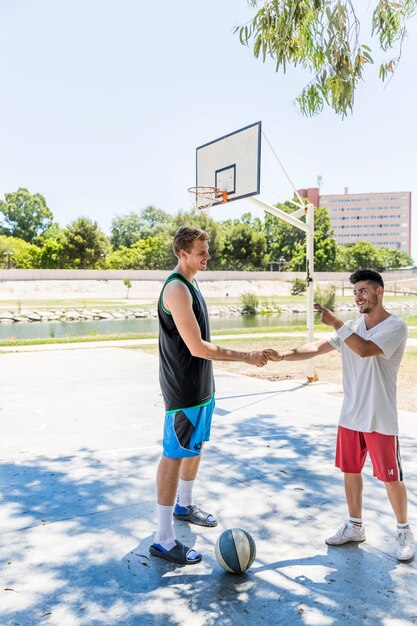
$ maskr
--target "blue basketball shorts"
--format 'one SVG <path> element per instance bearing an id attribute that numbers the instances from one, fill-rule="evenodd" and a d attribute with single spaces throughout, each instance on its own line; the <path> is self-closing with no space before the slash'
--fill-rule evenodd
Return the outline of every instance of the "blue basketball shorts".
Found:
<path id="1" fill-rule="evenodd" d="M 199 456 L 201 452 L 203 441 L 209 441 L 213 411 L 215 406 L 214 393 L 210 400 L 206 403 L 193 407 L 175 410 L 166 412 L 165 418 L 163 438 L 163 456 L 169 458 L 186 458 Z"/>

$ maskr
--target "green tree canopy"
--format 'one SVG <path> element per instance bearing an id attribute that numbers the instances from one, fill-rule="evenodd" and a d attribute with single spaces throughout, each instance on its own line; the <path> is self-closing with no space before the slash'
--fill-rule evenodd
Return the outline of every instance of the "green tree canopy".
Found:
<path id="1" fill-rule="evenodd" d="M 350 245 L 338 246 L 337 255 L 337 262 L 336 267 L 337 271 L 354 271 L 358 269 L 362 269 L 369 268 L 378 271 L 383 271 L 385 267 L 386 250 L 377 248 L 371 243 L 363 241 L 358 242 Z"/>
<path id="2" fill-rule="evenodd" d="M 352 245 L 338 246 L 336 269 L 338 271 L 355 271 L 356 269 L 371 268 L 377 271 L 391 270 L 413 265 L 413 259 L 403 251 L 378 248 L 368 242 L 360 241 Z"/>
<path id="3" fill-rule="evenodd" d="M 5 268 L 32 269 L 43 266 L 40 265 L 40 249 L 36 246 L 18 238 L 3 236 L 0 235 L 0 267 Z"/>
<path id="4" fill-rule="evenodd" d="M 46 230 L 35 238 L 34 243 L 40 248 L 39 255 L 39 267 L 45 269 L 61 269 L 65 267 L 65 261 L 63 245 L 63 231 L 57 222 L 53 222 Z"/>
<path id="5" fill-rule="evenodd" d="M 34 241 L 35 244 L 41 246 L 47 241 L 62 241 L 62 235 L 63 231 L 58 222 L 52 222 L 45 231 L 44 231 L 37 236 Z"/>
<path id="6" fill-rule="evenodd" d="M 140 214 L 143 226 L 142 227 L 142 231 L 144 239 L 150 236 L 155 236 L 169 229 L 173 219 L 173 216 L 165 211 L 152 205 L 143 208 Z"/>
<path id="7" fill-rule="evenodd" d="M 67 226 L 63 231 L 62 237 L 63 253 L 66 260 L 66 264 L 72 267 L 78 267 L 82 269 L 93 268 L 102 261 L 103 256 L 107 255 L 110 251 L 110 243 L 108 239 L 98 226 L 97 222 L 85 217 L 79 217 Z"/>
<path id="8" fill-rule="evenodd" d="M 33 242 L 35 238 L 49 228 L 52 223 L 53 217 L 52 213 L 46 204 L 45 198 L 39 194 L 30 194 L 28 190 L 24 188 L 19 188 L 16 192 L 6 193 L 4 201 L 0 201 L 0 234 L 18 238 L 28 242 Z"/>
<path id="9" fill-rule="evenodd" d="M 65 265 L 64 247 L 61 240 L 47 239 L 39 250 L 39 257 L 38 259 L 39 267 L 43 269 L 63 269 Z"/>
<path id="10" fill-rule="evenodd" d="M 141 219 L 139 213 L 131 212 L 128 214 L 115 217 L 112 221 L 111 226 L 111 235 L 110 237 L 111 243 L 114 249 L 118 249 L 123 246 L 128 248 L 141 238 L 140 237 Z"/>
<path id="11" fill-rule="evenodd" d="M 270 257 L 271 261 L 278 262 L 281 257 L 285 258 L 288 262 L 291 259 L 295 244 L 299 241 L 305 239 L 304 233 L 295 227 L 269 213 L 265 213 L 264 222 L 264 230 L 267 242 L 267 250 Z M 274 205 L 278 208 L 287 213 L 292 213 L 296 208 L 289 202 Z"/>
<path id="12" fill-rule="evenodd" d="M 335 240 L 328 213 L 327 208 L 322 207 L 314 209 L 314 271 L 334 271 L 336 266 L 337 251 L 338 247 L 336 240 Z M 304 269 L 306 262 L 306 239 L 305 236 L 300 240 L 295 243 L 290 265 L 290 269 L 294 271 L 301 265 Z"/>
<path id="13" fill-rule="evenodd" d="M 319 232 L 315 231 L 314 240 L 314 272 L 332 271 L 336 271 L 337 255 L 338 246 L 336 241 L 333 237 L 325 238 L 321 237 Z M 306 241 L 305 240 L 296 242 L 290 261 L 290 271 L 304 271 L 306 267 Z"/>
<path id="14" fill-rule="evenodd" d="M 311 79 L 296 99 L 302 114 L 311 116 L 321 112 L 327 104 L 338 114 L 344 116 L 353 109 L 355 91 L 359 82 L 363 79 L 365 66 L 373 63 L 371 48 L 359 40 L 361 23 L 357 15 L 361 3 L 348 0 L 247 0 L 255 8 L 261 5 L 251 21 L 237 29 L 242 45 L 253 44 L 254 57 L 270 58 L 275 61 L 277 73 L 280 69 L 285 73 L 288 66 L 301 66 L 310 73 Z M 383 80 L 392 75 L 399 60 L 402 44 L 406 34 L 407 21 L 417 13 L 417 0 L 374 0 L 372 20 L 368 40 L 373 34 L 377 37 L 379 48 L 384 52 L 390 49 L 398 49 L 393 57 L 383 62 L 379 68 L 379 76 Z"/>
<path id="15" fill-rule="evenodd" d="M 221 265 L 224 270 L 259 270 L 264 269 L 269 259 L 266 253 L 266 239 L 265 234 L 256 230 L 249 224 L 236 219 L 223 222 L 224 234 L 224 248 L 221 257 Z"/>
<path id="16" fill-rule="evenodd" d="M 166 270 L 172 269 L 175 264 L 175 258 L 172 251 L 171 241 L 161 234 L 147 239 L 141 239 L 130 247 L 122 246 L 110 254 L 107 260 L 107 267 L 111 269 L 115 269 Z"/>
<path id="17" fill-rule="evenodd" d="M 265 225 L 262 219 L 258 217 L 254 217 L 250 212 L 247 212 L 242 214 L 240 218 L 240 222 L 246 224 L 255 230 L 255 231 L 264 233 Z"/>
<path id="18" fill-rule="evenodd" d="M 414 265 L 413 264 L 413 259 L 408 255 L 404 252 L 399 250 L 386 250 L 386 254 L 385 265 L 386 269 L 397 269 Z"/>
<path id="19" fill-rule="evenodd" d="M 267 239 L 267 250 L 271 261 L 279 262 L 282 257 L 288 262 L 289 269 L 293 271 L 304 271 L 306 262 L 306 238 L 304 233 L 295 227 L 266 212 L 265 217 L 265 231 Z M 334 238 L 328 213 L 326 207 L 321 207 L 314 210 L 314 265 L 315 271 L 331 271 L 335 268 L 337 244 Z M 294 206 L 289 202 L 275 205 L 285 212 L 291 214 L 294 210 Z"/>
<path id="20" fill-rule="evenodd" d="M 168 231 L 171 225 L 173 216 L 161 209 L 151 206 L 143 208 L 139 213 L 131 212 L 129 214 L 116 217 L 112 220 L 111 231 L 111 242 L 114 249 L 118 249 L 122 246 L 129 247 L 136 243 L 138 240 L 156 236 L 160 233 Z"/>

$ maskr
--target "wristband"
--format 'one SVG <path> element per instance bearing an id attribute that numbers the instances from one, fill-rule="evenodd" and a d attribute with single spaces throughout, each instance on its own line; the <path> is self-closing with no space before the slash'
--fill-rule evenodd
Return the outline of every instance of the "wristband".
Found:
<path id="1" fill-rule="evenodd" d="M 354 332 L 348 325 L 344 324 L 342 326 L 335 331 L 338 337 L 343 341 L 344 341 L 354 333 Z"/>

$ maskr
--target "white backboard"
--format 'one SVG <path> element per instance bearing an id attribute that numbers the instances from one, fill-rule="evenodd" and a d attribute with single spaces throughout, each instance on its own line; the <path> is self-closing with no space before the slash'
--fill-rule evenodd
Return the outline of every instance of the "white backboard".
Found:
<path id="1" fill-rule="evenodd" d="M 227 200 L 231 201 L 258 194 L 260 193 L 261 138 L 261 123 L 260 121 L 196 148 L 196 186 L 205 186 L 216 187 L 223 191 L 227 191 Z M 215 206 L 221 202 L 214 202 Z"/>

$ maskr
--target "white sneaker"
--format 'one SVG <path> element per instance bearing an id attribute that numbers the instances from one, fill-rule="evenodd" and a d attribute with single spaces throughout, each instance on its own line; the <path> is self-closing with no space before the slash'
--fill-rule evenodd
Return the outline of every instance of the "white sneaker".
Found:
<path id="1" fill-rule="evenodd" d="M 398 560 L 403 561 L 407 561 L 413 558 L 415 551 L 415 542 L 412 530 L 409 528 L 404 529 L 398 529 L 396 535 L 395 539 L 397 547 L 396 552 L 396 556 Z"/>
<path id="2" fill-rule="evenodd" d="M 362 542 L 366 540 L 365 530 L 364 530 L 363 524 L 360 529 L 347 522 L 345 522 L 337 531 L 335 534 L 325 539 L 326 544 L 331 545 L 341 545 L 350 542 Z"/>

